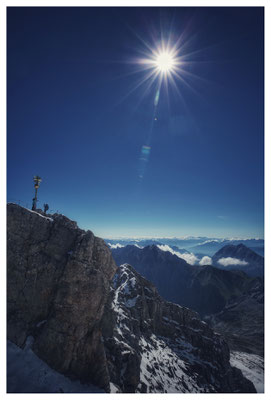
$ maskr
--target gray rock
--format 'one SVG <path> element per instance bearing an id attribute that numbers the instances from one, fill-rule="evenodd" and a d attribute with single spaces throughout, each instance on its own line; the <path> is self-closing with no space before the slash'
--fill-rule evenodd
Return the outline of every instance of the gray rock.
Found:
<path id="1" fill-rule="evenodd" d="M 109 281 L 114 274 L 116 267 L 109 250 L 102 240 L 94 236 L 92 232 L 79 229 L 76 223 L 61 215 L 55 214 L 52 219 L 14 204 L 9 204 L 7 214 L 7 241 L 8 249 L 7 253 L 8 307 L 8 338 L 22 348 L 28 336 L 33 335 L 35 339 L 33 349 L 38 356 L 56 370 L 72 377 L 78 377 L 83 381 L 89 381 L 107 389 L 109 383 L 104 349 L 101 339 L 101 319 L 105 302 L 109 291 Z"/>
<path id="2" fill-rule="evenodd" d="M 264 289 L 262 280 L 259 278 L 255 278 L 245 292 L 238 296 L 233 297 L 229 299 L 224 308 L 218 313 L 208 317 L 206 317 L 206 321 L 218 332 L 222 334 L 233 351 L 239 351 L 256 354 L 263 357 L 264 353 Z"/>
<path id="3" fill-rule="evenodd" d="M 128 264 L 121 265 L 114 278 L 110 296 L 106 305 L 103 320 L 103 336 L 109 368 L 110 381 L 123 392 L 144 392 L 159 393 L 172 392 L 181 393 L 192 392 L 196 393 L 205 392 L 256 392 L 253 384 L 245 378 L 239 370 L 231 367 L 229 348 L 221 336 L 213 331 L 205 322 L 201 321 L 197 313 L 188 309 L 162 299 L 153 285 L 140 275 Z"/>

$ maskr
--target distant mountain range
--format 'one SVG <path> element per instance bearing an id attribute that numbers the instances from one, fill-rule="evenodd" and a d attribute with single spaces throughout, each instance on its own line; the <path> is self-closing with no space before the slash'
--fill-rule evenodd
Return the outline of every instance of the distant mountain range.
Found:
<path id="1" fill-rule="evenodd" d="M 195 246 L 190 247 L 189 250 L 197 254 L 207 255 L 211 256 L 218 251 L 224 247 L 228 245 L 236 246 L 242 243 L 245 247 L 249 248 L 258 254 L 262 256 L 264 255 L 264 241 L 259 239 L 237 240 L 226 240 L 226 239 L 221 241 L 217 240 L 209 240 L 199 244 Z"/>
<path id="2" fill-rule="evenodd" d="M 162 244 L 158 242 L 150 244 L 152 246 L 156 246 L 165 252 L 169 252 L 191 265 L 197 265 L 201 266 L 206 265 L 212 265 L 218 268 L 228 270 L 240 270 L 245 272 L 251 276 L 263 276 L 264 272 L 264 258 L 243 244 L 228 244 L 219 249 L 212 257 L 206 255 L 203 250 L 202 254 L 192 252 L 174 245 L 170 246 L 167 244 Z M 107 242 L 111 250 L 120 249 L 126 247 L 124 244 Z M 131 246 L 142 249 L 146 246 L 141 246 L 146 242 L 138 242 Z M 201 247 L 207 246 L 207 243 L 201 245 Z M 125 252 L 129 250 L 124 250 Z"/>
<path id="3" fill-rule="evenodd" d="M 239 270 L 226 270 L 226 268 L 219 268 L 209 265 L 204 266 L 188 264 L 185 260 L 170 252 L 161 250 L 158 246 L 153 245 L 142 248 L 132 245 L 128 245 L 121 248 L 112 249 L 113 257 L 118 265 L 129 263 L 142 275 L 155 284 L 162 296 L 168 300 L 197 311 L 204 318 L 212 319 L 212 323 L 215 328 L 216 324 L 222 325 L 219 315 L 226 315 L 227 306 L 234 300 L 239 304 L 248 304 L 247 310 L 242 307 L 236 309 L 236 315 L 242 309 L 242 320 L 246 321 L 245 326 L 250 325 L 254 339 L 250 343 L 249 338 L 242 338 L 240 334 L 243 328 L 241 322 L 239 328 L 229 319 L 223 322 L 225 330 L 228 323 L 229 335 L 235 336 L 238 343 L 232 348 L 247 351 L 257 351 L 258 355 L 263 353 L 263 302 L 257 301 L 263 293 L 263 279 L 259 277 L 251 277 Z M 252 257 L 252 251 L 244 246 L 241 253 L 238 246 L 233 246 L 234 252 L 230 253 L 230 249 L 226 246 L 228 251 L 220 254 L 233 258 L 238 255 L 254 261 L 257 259 L 257 254 Z M 257 299 L 250 294 L 258 291 Z M 218 254 L 217 260 L 221 259 Z M 254 345 L 257 341 L 258 346 Z M 215 315 L 215 318 L 209 318 Z"/>
<path id="4" fill-rule="evenodd" d="M 122 248 L 112 249 L 112 253 L 115 260 L 118 265 L 129 263 L 140 273 L 156 285 L 162 296 L 169 300 L 196 310 L 202 315 L 211 314 L 222 310 L 231 295 L 241 294 L 246 288 L 246 284 L 253 279 L 240 271 L 228 271 L 209 266 L 190 265 L 183 259 L 167 251 L 163 251 L 156 245 L 147 246 L 142 249 L 133 245 L 129 245 Z"/>
<path id="5" fill-rule="evenodd" d="M 118 247 L 125 246 L 129 244 L 138 246 L 143 247 L 154 244 L 157 245 L 168 245 L 172 248 L 178 249 L 180 251 L 188 251 L 193 253 L 198 256 L 202 256 L 206 255 L 211 257 L 219 250 L 226 245 L 234 245 L 243 244 L 258 254 L 264 257 L 264 240 L 255 238 L 245 239 L 228 239 L 218 238 L 196 237 L 188 237 L 186 238 L 148 238 L 150 239 L 142 238 L 132 238 L 110 239 L 105 239 L 106 242 L 112 246 L 118 245 Z"/>

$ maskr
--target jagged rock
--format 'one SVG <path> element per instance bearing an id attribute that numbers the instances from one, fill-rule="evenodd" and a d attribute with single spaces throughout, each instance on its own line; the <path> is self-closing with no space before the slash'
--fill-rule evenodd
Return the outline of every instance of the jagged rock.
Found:
<path id="1" fill-rule="evenodd" d="M 200 320 L 197 313 L 175 304 L 164 301 L 159 295 L 155 287 L 128 266 L 122 266 L 115 275 L 116 267 L 109 249 L 101 239 L 95 237 L 92 232 L 79 229 L 75 223 L 62 215 L 47 216 L 26 209 L 14 204 L 9 204 L 7 215 L 8 228 L 7 232 L 8 296 L 8 339 L 22 348 L 31 339 L 32 350 L 52 368 L 68 376 L 93 383 L 109 392 L 254 392 L 255 388 L 251 382 L 243 377 L 241 371 L 229 365 L 229 348 L 220 335 L 216 334 L 208 325 Z M 110 288 L 110 281 L 114 275 L 113 283 Z"/>
<path id="2" fill-rule="evenodd" d="M 199 312 L 201 318 L 211 323 L 214 329 L 224 335 L 232 350 L 256 353 L 262 355 L 264 351 L 264 303 L 263 299 L 264 295 L 263 277 L 250 277 L 244 271 L 228 271 L 208 265 L 204 266 L 194 266 L 187 264 L 185 260 L 179 258 L 169 252 L 163 251 L 154 245 L 143 248 L 128 245 L 122 248 L 113 249 L 112 254 L 117 264 L 129 263 L 141 274 L 153 283 L 157 288 L 159 292 L 165 299 L 187 307 Z M 230 246 L 242 250 L 244 246 Z"/>
<path id="3" fill-rule="evenodd" d="M 106 305 L 103 320 L 103 335 L 110 378 L 114 388 L 118 388 L 124 392 L 180 392 L 256 392 L 253 384 L 245 378 L 239 370 L 231 367 L 229 348 L 220 335 L 215 333 L 205 322 L 201 321 L 197 313 L 173 303 L 167 302 L 160 297 L 155 287 L 135 271 L 131 266 L 125 264 L 120 267 L 114 278 L 110 296 Z"/>
<path id="4" fill-rule="evenodd" d="M 260 356 L 264 356 L 264 292 L 263 281 L 259 278 L 255 278 L 245 292 L 238 296 L 233 297 L 229 300 L 224 308 L 218 313 L 208 317 L 206 320 L 216 331 L 221 333 L 225 338 L 232 351 L 239 351 L 256 354 Z"/>
<path id="5" fill-rule="evenodd" d="M 114 274 L 116 267 L 110 252 L 104 242 L 100 239 L 95 237 L 92 232 L 79 229 L 76 223 L 61 215 L 56 214 L 51 218 L 26 209 L 14 204 L 8 204 L 7 219 L 7 265 L 8 297 L 7 301 L 8 311 L 8 338 L 22 348 L 28 336 L 32 335 L 35 339 L 33 348 L 36 354 L 56 370 L 72 376 L 78 377 L 82 380 L 90 381 L 102 387 L 108 387 L 107 367 L 102 341 L 100 324 L 104 306 L 109 290 L 109 281 Z"/>

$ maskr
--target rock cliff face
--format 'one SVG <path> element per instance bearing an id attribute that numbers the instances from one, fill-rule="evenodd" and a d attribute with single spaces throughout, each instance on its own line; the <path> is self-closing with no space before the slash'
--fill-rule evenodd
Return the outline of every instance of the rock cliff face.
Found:
<path id="1" fill-rule="evenodd" d="M 55 215 L 51 218 L 23 208 L 14 204 L 9 204 L 7 215 L 8 227 L 7 231 L 8 297 L 7 301 L 8 311 L 8 338 L 17 345 L 23 347 L 28 336 L 33 336 L 35 339 L 33 348 L 36 354 L 56 370 L 71 376 L 78 377 L 82 380 L 90 380 L 101 387 L 108 388 L 107 364 L 101 338 L 101 319 L 109 288 L 109 282 L 115 273 L 116 267 L 110 252 L 102 240 L 94 236 L 92 232 L 79 229 L 76 223 L 61 215 Z"/>
<path id="2" fill-rule="evenodd" d="M 8 224 L 7 238 L 8 250 L 7 256 L 8 268 L 8 339 L 22 348 L 31 341 L 33 351 L 52 368 L 70 377 L 90 382 L 110 392 L 256 392 L 253 384 L 236 368 L 231 367 L 229 360 L 229 349 L 223 339 L 198 318 L 198 314 L 186 308 L 164 301 L 159 295 L 155 287 L 127 265 L 121 266 L 118 270 L 105 243 L 90 232 L 79 229 L 76 223 L 61 215 L 46 216 L 9 203 L 7 216 Z"/>
<path id="3" fill-rule="evenodd" d="M 230 366 L 230 355 L 228 346 L 219 334 L 215 333 L 205 322 L 201 321 L 197 313 L 173 303 L 168 302 L 162 299 L 153 285 L 139 274 L 128 264 L 121 265 L 114 278 L 110 296 L 106 305 L 103 320 L 103 335 L 111 383 L 111 391 L 129 392 L 166 393 L 235 392 L 254 392 L 255 388 L 252 383 L 242 376 L 241 371 Z"/>
<path id="4" fill-rule="evenodd" d="M 251 282 L 251 286 L 241 295 L 233 297 L 229 300 L 224 308 L 218 313 L 208 317 L 206 320 L 215 330 L 223 335 L 232 350 L 256 354 L 263 357 L 264 355 L 264 293 L 263 282 L 261 278 L 256 278 Z"/>

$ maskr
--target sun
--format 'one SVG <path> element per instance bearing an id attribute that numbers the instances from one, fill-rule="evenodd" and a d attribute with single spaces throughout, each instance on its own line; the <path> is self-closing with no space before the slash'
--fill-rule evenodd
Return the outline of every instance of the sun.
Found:
<path id="1" fill-rule="evenodd" d="M 164 51 L 165 52 L 160 52 L 157 56 L 156 61 L 155 59 L 154 63 L 158 71 L 162 73 L 166 73 L 171 71 L 174 67 L 175 61 L 173 56 L 170 52 Z"/>
<path id="2" fill-rule="evenodd" d="M 134 64 L 134 71 L 131 71 L 131 74 L 141 74 L 141 76 L 129 92 L 129 94 L 138 89 L 139 87 L 144 85 L 143 97 L 148 93 L 150 88 L 154 85 L 159 89 L 156 92 L 154 103 L 158 104 L 157 92 L 159 97 L 160 90 L 163 86 L 168 94 L 171 86 L 175 90 L 183 101 L 183 97 L 179 88 L 180 84 L 187 86 L 193 90 L 192 86 L 189 82 L 193 77 L 197 78 L 197 76 L 191 72 L 192 67 L 196 62 L 189 60 L 193 52 L 187 52 L 188 48 L 189 36 L 186 40 L 184 33 L 178 37 L 170 33 L 166 34 L 161 34 L 162 38 L 155 41 L 153 40 L 149 42 L 137 35 L 141 41 L 141 47 L 138 48 L 139 55 L 127 62 Z"/>
<path id="3" fill-rule="evenodd" d="M 153 47 L 149 47 L 149 51 L 145 53 L 147 57 L 138 59 L 137 62 L 142 68 L 146 73 L 143 81 L 149 80 L 153 83 L 157 78 L 162 84 L 162 81 L 168 82 L 168 81 L 172 82 L 177 77 L 181 70 L 182 63 L 179 54 L 179 49 L 166 43 L 161 44 Z"/>

